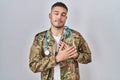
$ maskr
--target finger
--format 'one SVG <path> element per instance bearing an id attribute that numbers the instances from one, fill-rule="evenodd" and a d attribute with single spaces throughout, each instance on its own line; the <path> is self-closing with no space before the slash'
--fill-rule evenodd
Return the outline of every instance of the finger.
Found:
<path id="1" fill-rule="evenodd" d="M 59 47 L 60 46 L 64 44 L 61 40 L 59 43 Z"/>
<path id="2" fill-rule="evenodd" d="M 67 52 L 70 54 L 72 52 L 76 50 L 77 49 L 73 47 L 75 46 L 70 46 L 72 47 L 67 48 Z"/>
<path id="3" fill-rule="evenodd" d="M 59 48 L 59 50 L 61 50 L 63 45 L 62 41 L 60 41 L 58 46 Z"/>
<path id="4" fill-rule="evenodd" d="M 78 57 L 78 53 L 74 53 L 73 55 L 69 56 L 69 58 L 74 58 Z"/>
<path id="5" fill-rule="evenodd" d="M 75 45 L 74 38 L 72 41 L 73 46 L 76 47 Z"/>
<path id="6" fill-rule="evenodd" d="M 58 46 L 60 49 L 61 45 L 60 42 Z"/>
<path id="7" fill-rule="evenodd" d="M 61 40 L 60 45 L 64 44 L 64 48 L 62 49 L 67 49 L 68 45 L 64 42 L 62 41 Z"/>
<path id="8" fill-rule="evenodd" d="M 77 50 L 75 50 L 73 51 L 67 55 L 71 56 L 74 55 L 77 53 Z"/>
<path id="9" fill-rule="evenodd" d="M 62 45 L 62 41 L 60 41 L 59 44 L 60 47 Z"/>
<path id="10" fill-rule="evenodd" d="M 59 46 L 59 50 L 62 50 L 64 48 L 64 44 L 61 44 L 60 48 Z"/>
<path id="11" fill-rule="evenodd" d="M 76 58 L 77 56 L 77 54 L 75 53 L 72 55 L 68 57 L 71 57 Z"/>
<path id="12" fill-rule="evenodd" d="M 65 43 L 65 47 L 66 49 L 70 47 L 70 46 Z"/>
<path id="13" fill-rule="evenodd" d="M 76 56 L 73 55 L 71 56 L 67 57 L 69 58 L 74 58 Z"/>

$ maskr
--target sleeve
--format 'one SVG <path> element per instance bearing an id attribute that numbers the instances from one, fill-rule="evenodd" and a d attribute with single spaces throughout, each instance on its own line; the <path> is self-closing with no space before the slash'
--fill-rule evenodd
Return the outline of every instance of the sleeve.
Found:
<path id="1" fill-rule="evenodd" d="M 56 63 L 55 58 L 54 56 L 44 56 L 42 55 L 43 53 L 42 49 L 43 51 L 42 46 L 42 41 L 40 41 L 40 38 L 36 37 L 35 38 L 33 44 L 30 50 L 29 62 L 29 66 L 30 68 L 34 73 L 39 72 L 45 71 L 55 66 Z"/>
<path id="2" fill-rule="evenodd" d="M 79 56 L 78 55 L 77 60 L 79 63 L 86 64 L 90 62 L 91 62 L 91 52 L 86 41 L 85 40 L 81 35 L 79 35 L 79 39 L 78 50 L 77 49 Z"/>

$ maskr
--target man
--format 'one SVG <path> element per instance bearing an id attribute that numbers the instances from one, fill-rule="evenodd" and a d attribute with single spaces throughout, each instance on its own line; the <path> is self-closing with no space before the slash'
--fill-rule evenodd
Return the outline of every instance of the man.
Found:
<path id="1" fill-rule="evenodd" d="M 86 64 L 90 62 L 91 62 L 91 53 L 86 42 L 83 38 L 80 33 L 74 30 L 73 30 L 66 26 L 64 26 L 67 18 L 67 15 L 68 9 L 65 4 L 61 2 L 56 2 L 58 3 L 53 4 L 51 8 L 51 12 L 49 13 L 49 17 L 51 24 L 51 25 L 50 29 L 43 32 L 39 33 L 35 36 L 35 39 L 31 48 L 30 54 L 30 58 L 29 65 L 32 71 L 36 73 L 37 72 L 41 72 L 41 80 L 80 80 L 78 64 L 78 62 L 81 63 Z"/>

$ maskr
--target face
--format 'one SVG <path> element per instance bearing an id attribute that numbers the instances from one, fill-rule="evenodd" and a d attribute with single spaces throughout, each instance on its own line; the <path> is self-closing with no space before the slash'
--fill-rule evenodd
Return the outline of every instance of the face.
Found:
<path id="1" fill-rule="evenodd" d="M 57 28 L 61 28 L 64 27 L 65 21 L 66 23 L 67 15 L 67 10 L 66 9 L 62 7 L 56 6 L 57 7 L 53 7 L 50 14 L 49 15 L 50 20 L 52 25 L 53 26 Z"/>

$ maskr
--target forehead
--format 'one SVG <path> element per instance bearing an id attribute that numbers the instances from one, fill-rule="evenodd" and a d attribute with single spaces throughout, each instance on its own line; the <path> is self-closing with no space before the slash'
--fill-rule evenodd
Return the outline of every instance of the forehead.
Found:
<path id="1" fill-rule="evenodd" d="M 62 12 L 67 13 L 67 11 L 64 7 L 56 6 L 52 8 L 51 11 L 54 12 Z"/>

